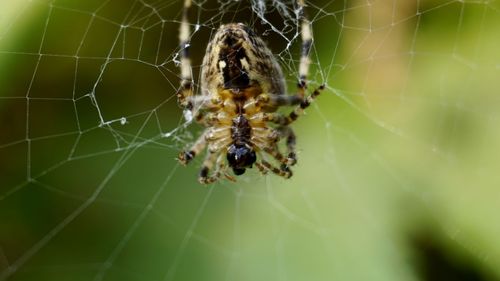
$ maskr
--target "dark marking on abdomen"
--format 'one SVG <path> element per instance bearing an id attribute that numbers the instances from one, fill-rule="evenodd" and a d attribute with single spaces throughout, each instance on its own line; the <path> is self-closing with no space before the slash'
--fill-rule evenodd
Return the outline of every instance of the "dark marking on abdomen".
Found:
<path id="1" fill-rule="evenodd" d="M 219 61 L 224 61 L 226 65 L 223 69 L 221 69 L 223 75 L 224 83 L 225 88 L 238 89 L 247 88 L 250 84 L 250 79 L 247 72 L 248 70 L 243 67 L 241 61 L 243 59 L 249 60 L 246 53 L 244 48 L 242 47 L 241 43 L 238 43 L 239 38 L 236 37 L 232 34 L 228 34 L 226 39 L 224 41 L 225 45 L 221 49 L 219 55 Z"/>

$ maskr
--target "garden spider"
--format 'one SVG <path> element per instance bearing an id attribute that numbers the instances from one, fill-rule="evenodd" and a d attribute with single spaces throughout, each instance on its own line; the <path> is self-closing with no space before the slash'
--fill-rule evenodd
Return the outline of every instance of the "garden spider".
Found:
<path id="1" fill-rule="evenodd" d="M 295 143 L 297 138 L 289 125 L 296 120 L 324 88 L 323 84 L 305 98 L 306 82 L 310 62 L 309 55 L 313 39 L 309 21 L 305 15 L 304 0 L 298 0 L 297 4 L 301 23 L 302 46 L 299 70 L 298 92 L 294 95 L 287 95 L 285 82 L 280 66 L 264 42 L 247 25 L 240 23 L 232 23 L 221 25 L 207 46 L 201 70 L 201 94 L 194 95 L 191 63 L 189 57 L 189 45 L 190 29 L 187 17 L 192 0 L 184 0 L 184 8 L 180 30 L 180 49 L 181 87 L 177 94 L 178 102 L 186 111 L 194 116 L 196 121 L 207 128 L 189 149 L 180 153 L 177 159 L 184 165 L 188 164 L 192 159 L 208 146 L 208 151 L 199 174 L 199 182 L 203 184 L 213 183 L 223 176 L 230 180 L 236 180 L 227 171 L 226 160 L 235 175 L 243 174 L 246 168 L 251 168 L 254 164 L 264 175 L 269 171 L 285 178 L 293 176 L 290 167 L 296 163 Z M 287 116 L 276 112 L 279 106 L 296 105 L 295 109 Z M 287 152 L 285 157 L 278 149 L 278 141 L 286 137 Z M 279 163 L 278 167 L 265 160 L 262 154 L 268 154 Z M 268 123 L 275 124 L 271 128 Z"/>

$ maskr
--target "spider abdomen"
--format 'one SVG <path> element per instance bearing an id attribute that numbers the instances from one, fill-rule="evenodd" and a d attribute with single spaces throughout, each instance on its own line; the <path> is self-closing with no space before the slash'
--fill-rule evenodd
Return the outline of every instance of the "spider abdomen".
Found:
<path id="1" fill-rule="evenodd" d="M 204 58 L 201 73 L 202 80 L 201 82 L 202 94 L 207 95 L 217 94 L 222 89 L 230 90 L 236 95 L 241 92 L 250 87 L 256 87 L 260 89 L 260 93 L 284 94 L 286 92 L 285 81 L 280 67 L 273 55 L 262 39 L 255 34 L 249 27 L 241 23 L 232 23 L 221 26 L 217 31 L 208 45 L 206 54 Z"/>
<path id="2" fill-rule="evenodd" d="M 221 48 L 219 55 L 219 71 L 223 74 L 224 88 L 229 89 L 242 89 L 247 88 L 250 84 L 250 79 L 248 74 L 249 70 L 248 60 L 245 50 L 240 42 L 233 45 L 228 45 L 234 43 L 225 43 L 227 44 L 225 48 Z"/>

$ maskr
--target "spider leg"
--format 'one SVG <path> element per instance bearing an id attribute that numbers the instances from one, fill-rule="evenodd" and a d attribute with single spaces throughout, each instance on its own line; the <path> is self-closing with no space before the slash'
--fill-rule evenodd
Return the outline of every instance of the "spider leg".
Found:
<path id="1" fill-rule="evenodd" d="M 297 84 L 297 95 L 290 96 L 284 95 L 263 94 L 259 96 L 261 100 L 260 103 L 264 104 L 271 107 L 286 105 L 296 105 L 304 102 L 305 92 L 307 88 L 307 78 L 309 70 L 310 60 L 309 56 L 312 45 L 313 39 L 311 27 L 311 24 L 307 16 L 305 9 L 305 0 L 297 0 L 299 17 L 301 21 L 301 38 L 302 42 L 301 47 L 301 55 L 299 67 L 299 80 Z"/>
<path id="2" fill-rule="evenodd" d="M 271 116 L 269 121 L 285 126 L 294 122 L 299 116 L 303 114 L 305 108 L 309 107 L 314 100 L 321 92 L 324 88 L 324 85 L 321 85 L 312 92 L 308 97 L 304 98 L 307 87 L 307 78 L 309 70 L 310 60 L 309 55 L 313 40 L 312 32 L 310 27 L 311 23 L 307 17 L 305 9 L 305 0 L 297 0 L 297 4 L 299 8 L 299 16 L 301 20 L 301 38 L 302 42 L 300 63 L 299 68 L 299 73 L 298 92 L 296 96 L 286 96 L 290 105 L 297 104 L 299 105 L 286 117 L 276 113 Z M 262 97 L 264 104 L 267 102 L 273 103 L 273 99 L 264 96 Z M 284 100 L 279 102 L 284 103 Z"/>
<path id="3" fill-rule="evenodd" d="M 266 175 L 268 174 L 268 169 L 265 168 L 260 162 L 256 162 L 255 164 L 258 169 L 261 173 L 261 174 Z"/>
<path id="4" fill-rule="evenodd" d="M 199 174 L 199 178 L 198 179 L 200 183 L 205 184 L 210 184 L 215 182 L 224 174 L 220 171 L 224 168 L 224 159 L 223 155 L 219 152 L 209 152 L 206 157 L 203 164 Z M 214 161 L 216 166 L 215 172 L 209 177 L 209 172 L 214 165 Z"/>
<path id="5" fill-rule="evenodd" d="M 282 164 L 286 165 L 290 165 L 294 164 L 293 159 L 289 159 L 283 156 L 283 154 L 279 151 L 277 143 L 280 134 L 277 130 L 273 129 L 265 128 L 254 128 L 253 132 L 254 134 L 251 139 L 252 144 L 262 151 L 268 154 Z"/>
<path id="6" fill-rule="evenodd" d="M 219 126 L 230 126 L 232 123 L 232 118 L 225 112 L 224 111 L 220 112 L 211 112 L 203 111 L 196 115 L 195 116 L 195 120 L 199 123 L 206 127 Z"/>
<path id="7" fill-rule="evenodd" d="M 261 173 L 266 174 L 266 170 L 273 172 L 275 174 L 288 179 L 289 178 L 293 175 L 292 171 L 285 165 L 281 165 L 280 169 L 276 167 L 271 164 L 265 160 L 261 160 L 260 162 L 256 162 L 255 164 L 258 168 Z"/>
<path id="8" fill-rule="evenodd" d="M 190 29 L 189 25 L 188 18 L 189 9 L 191 5 L 191 0 L 184 0 L 184 8 L 179 32 L 180 56 L 181 79 L 180 84 L 180 88 L 177 94 L 178 103 L 184 108 L 189 110 L 193 110 L 193 105 L 191 99 L 193 95 L 193 90 L 192 71 L 191 62 L 189 56 L 189 49 L 190 45 L 189 41 L 190 33 Z"/>
<path id="9" fill-rule="evenodd" d="M 302 42 L 301 51 L 301 55 L 299 69 L 299 80 L 297 85 L 298 89 L 298 97 L 304 98 L 307 87 L 307 79 L 309 68 L 310 62 L 309 55 L 313 40 L 312 33 L 309 20 L 306 13 L 305 8 L 304 10 L 305 5 L 304 0 L 298 0 L 297 2 L 299 9 L 299 17 L 301 20 L 301 38 Z"/>
<path id="10" fill-rule="evenodd" d="M 297 120 L 299 116 L 303 114 L 305 109 L 310 106 L 310 105 L 320 94 L 322 90 L 324 90 L 325 85 L 321 85 L 316 89 L 315 89 L 311 95 L 301 101 L 299 105 L 291 112 L 286 116 L 280 113 L 275 112 L 269 113 L 265 113 L 263 120 L 284 126 L 286 126 L 292 123 Z"/>
<path id="11" fill-rule="evenodd" d="M 260 94 L 256 99 L 256 105 L 258 106 L 265 107 L 269 107 L 273 108 L 279 106 L 283 106 L 296 105 L 303 101 L 303 96 L 297 95 L 291 95 L 271 94 Z"/>
<path id="12" fill-rule="evenodd" d="M 270 155 L 282 164 L 291 166 L 296 164 L 296 154 L 295 152 L 296 138 L 295 134 L 291 128 L 287 126 L 282 125 L 275 129 L 265 128 L 254 128 L 253 131 L 252 143 L 260 149 Z M 273 121 L 278 124 L 287 120 L 285 116 L 279 113 L 265 113 L 255 117 L 256 120 Z M 277 142 L 284 137 L 286 137 L 287 155 L 285 158 L 279 151 Z"/>
<path id="13" fill-rule="evenodd" d="M 265 152 L 270 155 L 279 162 L 283 165 L 287 166 L 294 165 L 296 161 L 292 158 L 284 157 L 282 153 L 279 152 L 278 147 L 276 144 L 271 147 L 266 147 L 262 149 Z"/>
<path id="14" fill-rule="evenodd" d="M 303 114 L 305 109 L 310 106 L 310 105 L 320 94 L 323 89 L 324 91 L 324 85 L 320 85 L 319 87 L 314 90 L 312 94 L 311 94 L 306 98 L 291 112 L 289 114 L 286 118 L 285 124 L 283 125 L 288 125 L 294 122 L 297 118 Z"/>
<path id="15" fill-rule="evenodd" d="M 178 156 L 178 160 L 182 165 L 186 165 L 197 155 L 205 148 L 207 144 L 206 137 L 209 132 L 209 130 L 205 130 L 202 134 L 191 147 L 189 150 L 185 151 L 181 151 Z"/>
<path id="16" fill-rule="evenodd" d="M 196 95 L 191 97 L 191 105 L 193 106 L 191 111 L 195 121 L 200 124 L 206 127 L 212 126 L 216 124 L 231 124 L 231 117 L 224 111 L 219 110 L 224 106 L 216 100 L 211 99 L 200 95 Z"/>
<path id="17" fill-rule="evenodd" d="M 296 136 L 292 128 L 291 128 L 287 126 L 284 126 L 279 128 L 279 129 L 286 137 L 287 155 L 288 153 L 287 158 L 293 163 L 289 164 L 292 165 L 296 164 L 297 160 L 295 149 L 296 143 Z"/>

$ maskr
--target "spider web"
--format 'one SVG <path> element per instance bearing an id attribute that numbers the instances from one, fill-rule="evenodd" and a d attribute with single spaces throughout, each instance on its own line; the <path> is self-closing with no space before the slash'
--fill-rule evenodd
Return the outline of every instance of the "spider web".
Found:
<path id="1" fill-rule="evenodd" d="M 252 171 L 239 178 L 236 184 L 225 181 L 206 187 L 197 184 L 198 158 L 186 169 L 175 161 L 178 152 L 194 141 L 202 129 L 183 117 L 174 97 L 179 85 L 178 34 L 183 1 L 117 0 L 82 1 L 3 0 L 0 7 L 0 280 L 419 280 L 418 266 L 407 238 L 427 231 L 455 254 L 470 261 L 489 277 L 499 276 L 500 248 L 497 239 L 500 227 L 495 215 L 499 201 L 498 186 L 500 103 L 498 96 L 500 60 L 500 4 L 496 1 L 430 1 L 419 0 L 363 1 L 331 0 L 306 3 L 314 34 L 308 90 L 326 82 L 326 90 L 293 126 L 298 136 L 298 160 L 292 179 L 286 180 Z M 300 54 L 300 22 L 294 1 L 194 1 L 191 15 L 193 76 L 197 78 L 207 41 L 220 24 L 237 21 L 249 24 L 271 47 L 283 69 L 290 93 L 295 90 Z"/>

